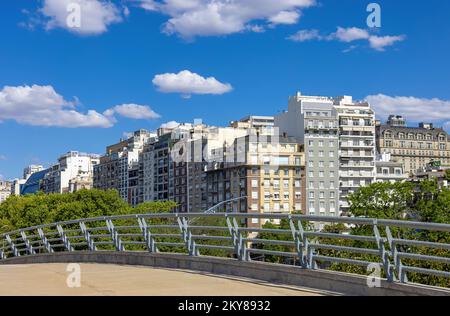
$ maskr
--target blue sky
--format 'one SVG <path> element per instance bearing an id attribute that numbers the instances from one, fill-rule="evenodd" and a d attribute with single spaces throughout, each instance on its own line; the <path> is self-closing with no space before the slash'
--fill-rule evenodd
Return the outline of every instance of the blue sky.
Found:
<path id="1" fill-rule="evenodd" d="M 450 127 L 450 2 L 441 0 L 419 1 L 380 1 L 382 28 L 368 29 L 366 7 L 372 1 L 354 0 L 294 0 L 234 0 L 230 2 L 205 0 L 129 0 L 117 1 L 95 0 L 15 0 L 2 3 L 0 26 L 0 133 L 3 137 L 0 149 L 0 174 L 5 178 L 19 177 L 24 166 L 35 163 L 47 165 L 54 162 L 59 155 L 70 150 L 103 153 L 106 145 L 116 142 L 124 133 L 143 128 L 152 130 L 169 121 L 190 122 L 199 117 L 210 125 L 225 125 L 230 121 L 250 114 L 273 115 L 287 107 L 287 98 L 298 90 L 306 94 L 334 96 L 344 94 L 371 101 L 382 119 L 390 112 L 405 115 L 412 124 L 420 120 L 431 121 L 441 126 Z M 59 7 L 62 2 L 78 2 L 81 8 L 81 28 L 70 29 L 64 23 L 67 13 Z"/>

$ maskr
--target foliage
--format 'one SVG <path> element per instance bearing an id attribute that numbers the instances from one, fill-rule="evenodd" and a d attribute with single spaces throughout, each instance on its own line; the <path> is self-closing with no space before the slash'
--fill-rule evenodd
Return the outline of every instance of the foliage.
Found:
<path id="1" fill-rule="evenodd" d="M 74 193 L 58 194 L 48 194 L 38 193 L 34 195 L 18 196 L 12 196 L 0 205 L 0 232 L 10 231 L 21 228 L 56 222 L 85 218 L 140 213 L 167 212 L 177 205 L 173 202 L 158 202 L 144 203 L 133 209 L 124 201 L 120 197 L 117 191 L 113 190 L 104 191 L 95 190 L 82 190 Z"/>

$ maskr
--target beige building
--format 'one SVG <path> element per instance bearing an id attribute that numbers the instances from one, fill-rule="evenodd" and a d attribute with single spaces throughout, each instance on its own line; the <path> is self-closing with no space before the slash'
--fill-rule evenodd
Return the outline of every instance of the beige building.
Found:
<path id="1" fill-rule="evenodd" d="M 377 149 L 379 154 L 390 154 L 393 162 L 398 162 L 403 163 L 405 173 L 411 176 L 416 175 L 419 169 L 425 168 L 429 163 L 438 162 L 444 165 L 450 164 L 450 138 L 446 131 L 441 128 L 436 128 L 430 123 L 420 123 L 418 127 L 408 127 L 404 118 L 400 116 L 391 115 L 386 125 L 377 125 Z"/>
<path id="2" fill-rule="evenodd" d="M 207 179 L 208 201 L 210 206 L 216 205 L 221 202 L 241 197 L 247 197 L 234 203 L 227 205 L 227 211 L 233 211 L 249 213 L 288 213 L 304 211 L 305 203 L 305 186 L 304 182 L 305 162 L 302 146 L 294 138 L 281 137 L 274 142 L 267 142 L 252 138 L 252 136 L 247 136 L 235 141 L 235 154 L 244 148 L 245 161 L 239 162 L 226 162 L 210 163 L 207 170 Z M 257 226 L 263 224 L 256 219 L 246 225 Z"/>

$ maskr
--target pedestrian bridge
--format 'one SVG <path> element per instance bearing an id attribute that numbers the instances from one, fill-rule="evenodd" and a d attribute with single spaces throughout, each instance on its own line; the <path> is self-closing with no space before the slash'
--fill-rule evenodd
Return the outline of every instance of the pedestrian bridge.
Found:
<path id="1" fill-rule="evenodd" d="M 60 269 L 62 263 L 81 263 L 84 271 L 130 269 L 128 278 L 114 272 L 109 274 L 122 289 L 130 286 L 130 293 L 149 295 L 181 295 L 190 289 L 189 294 L 210 295 L 220 294 L 225 295 L 299 295 L 335 294 L 356 295 L 450 295 L 450 244 L 442 242 L 450 234 L 450 225 L 418 222 L 352 218 L 317 217 L 300 215 L 221 213 L 212 214 L 197 213 L 181 214 L 166 213 L 162 214 L 142 214 L 82 219 L 32 227 L 0 235 L 0 277 L 3 284 L 7 285 L 17 279 L 12 271 L 20 271 L 20 265 L 27 265 L 29 271 Z M 143 278 L 133 283 L 137 287 L 145 280 L 154 280 L 144 287 L 147 291 L 141 292 L 126 283 L 141 273 Z M 342 232 L 333 229 L 319 230 L 315 228 L 338 223 L 354 230 L 347 229 Z M 269 221 L 281 223 L 284 229 L 262 228 L 261 224 Z M 430 276 L 440 287 L 416 283 L 426 279 L 417 276 Z M 41 273 L 43 284 L 50 282 L 50 278 Z M 99 288 L 97 292 L 106 291 L 115 292 L 114 288 Z M 90 290 L 95 289 L 95 280 L 90 283 Z M 424 240 L 424 236 L 432 236 L 433 241 Z M 172 274 L 172 284 L 169 278 L 161 276 Z M 221 285 L 215 278 L 228 282 Z M 211 291 L 202 291 L 200 284 Z M 185 278 L 194 275 L 199 279 Z M 149 286 L 154 288 L 156 292 L 149 291 Z M 145 269 L 137 267 L 152 267 Z"/>

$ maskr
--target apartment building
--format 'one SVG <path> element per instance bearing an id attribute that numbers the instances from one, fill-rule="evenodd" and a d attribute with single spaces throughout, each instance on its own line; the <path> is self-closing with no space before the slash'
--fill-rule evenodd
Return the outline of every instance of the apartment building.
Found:
<path id="1" fill-rule="evenodd" d="M 379 154 L 390 154 L 392 157 L 392 161 L 402 163 L 405 171 L 410 177 L 416 175 L 419 170 L 427 167 L 427 165 L 434 162 L 438 162 L 442 164 L 450 164 L 450 137 L 444 129 L 435 127 L 430 123 L 420 123 L 418 127 L 408 127 L 406 121 L 402 116 L 396 115 L 391 115 L 386 124 L 379 124 L 376 128 L 377 144 L 377 150 Z"/>
<path id="2" fill-rule="evenodd" d="M 232 160 L 227 157 L 220 161 L 211 161 L 208 165 L 207 172 L 208 205 L 213 206 L 225 201 L 242 198 L 232 203 L 224 204 L 224 210 L 230 212 L 265 213 L 282 213 L 303 212 L 305 203 L 305 185 L 304 181 L 305 163 L 304 153 L 301 146 L 295 138 L 273 136 L 273 138 L 256 134 L 235 139 L 231 151 L 234 157 Z M 256 219 L 246 225 L 257 226 L 263 224 Z"/>
<path id="3" fill-rule="evenodd" d="M 349 210 L 348 196 L 358 190 L 358 188 L 370 185 L 375 181 L 375 175 L 376 171 L 375 166 L 376 155 L 375 144 L 375 114 L 368 103 L 364 102 L 353 102 L 351 96 L 338 97 L 333 99 L 334 106 L 339 120 L 339 176 L 340 180 L 339 185 L 340 193 L 339 191 L 340 209 L 341 213 L 345 213 Z"/>
<path id="4" fill-rule="evenodd" d="M 93 179 L 93 170 L 95 165 L 99 164 L 100 159 L 98 155 L 77 152 L 76 150 L 63 155 L 58 159 L 58 163 L 52 166 L 44 176 L 40 184 L 42 191 L 46 193 L 65 193 L 72 192 L 76 187 L 70 185 L 70 182 L 79 179 L 78 181 L 90 182 L 92 187 Z"/>
<path id="5" fill-rule="evenodd" d="M 4 202 L 11 194 L 11 183 L 8 181 L 0 180 L 0 204 Z"/>
<path id="6" fill-rule="evenodd" d="M 297 138 L 299 143 L 304 144 L 306 189 L 306 199 L 304 207 L 306 214 L 312 215 L 335 216 L 339 216 L 339 122 L 338 113 L 333 99 L 327 97 L 315 96 L 304 96 L 300 92 L 295 96 L 289 98 L 288 111 L 282 113 L 275 117 L 275 126 L 279 128 L 280 133 Z"/>
<path id="7" fill-rule="evenodd" d="M 387 183 L 392 183 L 403 182 L 408 179 L 408 175 L 404 171 L 403 163 L 397 162 L 392 161 L 390 154 L 382 154 L 377 157 L 377 161 L 375 162 L 376 168 L 376 182 Z"/>
<path id="8" fill-rule="evenodd" d="M 117 143 L 106 147 L 106 154 L 100 157 L 100 163 L 94 167 L 94 180 L 93 187 L 99 189 L 107 190 L 108 189 L 114 189 L 118 191 L 121 198 L 133 206 L 137 205 L 143 201 L 142 187 L 140 185 L 139 179 L 141 170 L 140 161 L 140 156 L 144 150 L 145 145 L 156 138 L 156 134 L 150 132 L 146 130 L 142 129 L 134 132 L 127 140 L 121 140 Z"/>

